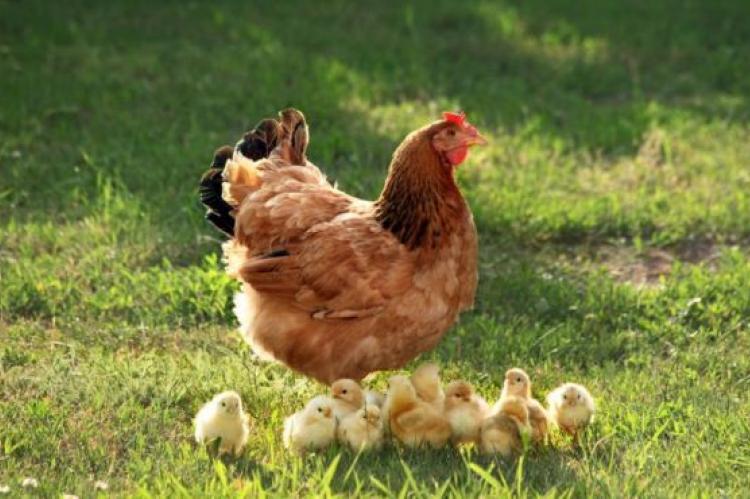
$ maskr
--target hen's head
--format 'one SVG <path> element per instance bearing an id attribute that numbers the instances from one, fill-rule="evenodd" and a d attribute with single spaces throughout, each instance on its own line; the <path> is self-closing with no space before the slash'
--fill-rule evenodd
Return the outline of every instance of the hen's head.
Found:
<path id="1" fill-rule="evenodd" d="M 439 155 L 448 163 L 453 166 L 457 166 L 465 160 L 468 154 L 468 149 L 473 146 L 478 145 L 483 145 L 487 143 L 486 139 L 467 121 L 464 112 L 458 113 L 447 112 L 443 114 L 443 120 L 432 127 L 434 129 L 431 139 L 432 146 Z"/>
<path id="2" fill-rule="evenodd" d="M 455 167 L 466 159 L 470 147 L 487 142 L 466 119 L 464 113 L 444 113 L 443 119 L 414 131 L 405 138 L 394 153 L 384 188 L 377 203 L 376 218 L 384 228 L 391 231 L 400 241 L 411 249 L 422 248 L 438 248 L 445 241 L 449 241 L 448 234 L 466 222 L 466 207 L 455 181 L 454 175 Z"/>

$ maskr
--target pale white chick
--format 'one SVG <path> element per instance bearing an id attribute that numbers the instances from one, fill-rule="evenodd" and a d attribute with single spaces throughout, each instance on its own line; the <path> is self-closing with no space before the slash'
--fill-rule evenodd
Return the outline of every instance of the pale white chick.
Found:
<path id="1" fill-rule="evenodd" d="M 529 414 L 529 420 L 532 431 L 531 436 L 535 442 L 543 442 L 547 436 L 549 423 L 547 413 L 542 404 L 531 396 L 531 383 L 530 378 L 524 370 L 519 368 L 512 368 L 506 371 L 501 397 L 493 410 L 496 411 L 503 398 L 510 396 L 516 396 L 526 401 L 527 407 Z"/>
<path id="2" fill-rule="evenodd" d="M 489 408 L 486 401 L 476 393 L 473 385 L 465 381 L 459 380 L 449 383 L 445 389 L 445 400 L 444 405 L 445 415 L 451 427 L 452 433 L 451 441 L 455 445 L 467 443 L 478 443 L 482 421 L 486 418 L 489 412 Z"/>
<path id="3" fill-rule="evenodd" d="M 334 415 L 339 422 L 344 418 L 360 409 L 365 404 L 365 395 L 362 389 L 358 383 L 351 379 L 339 379 L 332 384 L 330 392 L 333 400 L 333 405 Z"/>
<path id="4" fill-rule="evenodd" d="M 480 440 L 480 448 L 484 453 L 493 454 L 499 454 L 507 458 L 511 457 L 523 449 L 523 434 L 528 434 L 530 430 L 527 405 L 522 398 L 510 395 L 506 397 L 496 404 L 497 411 L 482 422 Z"/>
<path id="5" fill-rule="evenodd" d="M 385 399 L 385 395 L 381 392 L 370 390 L 365 390 L 365 401 L 366 405 L 373 405 L 378 407 L 382 409 L 384 405 Z"/>
<path id="6" fill-rule="evenodd" d="M 295 452 L 300 453 L 310 450 L 318 450 L 326 447 L 334 441 L 336 432 L 336 422 L 334 414 L 334 401 L 326 396 L 318 396 L 309 401 L 303 409 L 285 419 L 284 426 L 283 440 L 286 448 Z"/>
<path id="7" fill-rule="evenodd" d="M 381 447 L 383 442 L 383 426 L 380 408 L 375 405 L 365 405 L 357 411 L 345 417 L 339 424 L 337 431 L 338 437 L 340 441 L 348 445 L 355 451 L 377 449 Z"/>
<path id="8" fill-rule="evenodd" d="M 238 456 L 246 444 L 249 436 L 249 427 L 248 416 L 244 413 L 241 399 L 239 393 L 232 391 L 226 391 L 217 395 L 200 409 L 195 418 L 195 441 L 201 444 L 206 444 L 220 438 L 219 455 L 228 453 Z"/>
<path id="9" fill-rule="evenodd" d="M 577 437 L 580 430 L 584 429 L 593 419 L 595 408 L 594 399 L 586 388 L 579 384 L 573 383 L 565 383 L 551 392 L 547 397 L 549 418 L 561 429 L 572 436 Z"/>

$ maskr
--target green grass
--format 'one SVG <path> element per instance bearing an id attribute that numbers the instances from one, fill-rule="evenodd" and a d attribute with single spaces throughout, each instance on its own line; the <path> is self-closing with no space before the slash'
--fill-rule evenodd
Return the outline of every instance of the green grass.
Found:
<path id="1" fill-rule="evenodd" d="M 95 494 L 94 480 L 107 480 L 113 494 L 148 496 L 320 495 L 621 496 L 742 496 L 750 469 L 750 263 L 746 245 L 750 235 L 750 6 L 742 0 L 649 2 L 533 0 L 490 2 L 392 2 L 379 4 L 291 2 L 0 2 L 0 481 L 19 495 L 21 479 L 31 475 L 41 482 L 32 495 Z M 558 437 L 550 448 L 529 451 L 518 463 L 487 458 L 470 451 L 416 452 L 395 447 L 363 457 L 338 448 L 302 459 L 288 455 L 279 442 L 282 419 L 324 388 L 276 366 L 258 362 L 235 332 L 230 302 L 237 285 L 224 276 L 219 257 L 219 237 L 203 222 L 195 183 L 218 145 L 234 142 L 254 121 L 290 104 L 304 110 L 312 127 L 311 157 L 348 192 L 369 198 L 378 194 L 391 153 L 405 133 L 449 109 L 461 107 L 493 143 L 462 165 L 459 178 L 476 217 L 481 239 L 481 283 L 476 306 L 427 358 L 439 361 L 448 379 L 465 375 L 487 398 L 497 397 L 504 369 L 517 364 L 531 371 L 538 397 L 567 378 L 587 384 L 600 403 L 599 417 L 577 449 Z M 249 448 L 238 461 L 214 461 L 191 441 L 191 417 L 212 394 L 231 388 L 240 391 L 256 423 Z M 639 287 L 614 277 L 619 265 L 645 262 L 655 250 L 673 255 L 672 272 Z M 708 245 L 716 256 L 706 260 L 689 249 Z M 388 374 L 380 374 L 371 383 L 383 388 Z"/>

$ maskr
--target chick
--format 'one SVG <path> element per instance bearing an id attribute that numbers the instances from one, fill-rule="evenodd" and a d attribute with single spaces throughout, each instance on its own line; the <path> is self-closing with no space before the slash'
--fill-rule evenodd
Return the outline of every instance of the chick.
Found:
<path id="1" fill-rule="evenodd" d="M 370 390 L 365 390 L 365 401 L 366 405 L 373 405 L 381 408 L 384 406 L 385 396 L 384 394 L 376 391 Z"/>
<path id="2" fill-rule="evenodd" d="M 439 367 L 433 363 L 424 363 L 415 370 L 411 377 L 411 382 L 415 389 L 418 396 L 424 401 L 430 404 L 437 410 L 442 411 L 445 398 L 439 375 Z"/>
<path id="3" fill-rule="evenodd" d="M 249 434 L 249 427 L 248 416 L 244 413 L 241 399 L 238 393 L 230 390 L 217 395 L 200 409 L 195 418 L 195 441 L 201 444 L 206 444 L 218 438 L 220 439 L 219 454 L 230 453 L 236 456 L 240 454 L 247 442 Z"/>
<path id="4" fill-rule="evenodd" d="M 406 376 L 395 376 L 390 379 L 389 389 L 385 404 L 388 408 L 388 413 L 391 433 L 404 444 L 410 447 L 415 447 L 428 444 L 435 448 L 443 447 L 451 437 L 451 427 L 447 420 L 439 410 L 419 397 L 415 388 Z"/>
<path id="5" fill-rule="evenodd" d="M 365 399 L 365 395 L 359 384 L 355 381 L 351 379 L 340 379 L 331 384 L 331 396 L 333 400 L 333 408 L 336 419 L 340 422 L 344 418 L 360 409 L 364 405 Z"/>
<path id="6" fill-rule="evenodd" d="M 326 447 L 335 439 L 336 425 L 334 414 L 334 401 L 327 396 L 319 396 L 314 398 L 300 411 L 286 418 L 284 425 L 283 441 L 286 448 L 299 453 L 303 453 L 308 450 L 318 450 Z"/>
<path id="7" fill-rule="evenodd" d="M 340 423 L 337 430 L 338 437 L 340 441 L 348 445 L 354 450 L 364 450 L 377 449 L 382 446 L 383 438 L 383 426 L 381 418 L 380 408 L 375 405 L 366 405 L 355 412 L 345 417 Z"/>
<path id="8" fill-rule="evenodd" d="M 465 381 L 453 381 L 447 385 L 445 392 L 444 413 L 452 429 L 452 442 L 457 445 L 465 443 L 479 443 L 481 425 L 489 410 L 488 406 L 485 400 L 475 392 L 473 385 Z"/>
<path id="9" fill-rule="evenodd" d="M 543 442 L 547 436 L 549 423 L 547 413 L 542 404 L 531 396 L 531 382 L 529 376 L 523 369 L 517 368 L 511 368 L 505 374 L 505 378 L 499 404 L 508 396 L 516 396 L 526 401 L 529 414 L 532 440 L 536 442 Z"/>
<path id="10" fill-rule="evenodd" d="M 522 434 L 530 432 L 528 410 L 526 402 L 518 396 L 508 396 L 496 404 L 497 411 L 482 422 L 480 436 L 480 449 L 485 453 L 499 454 L 507 458 L 521 451 L 523 447 Z"/>
<path id="11" fill-rule="evenodd" d="M 508 396 L 517 396 L 526 399 L 531 398 L 531 385 L 529 376 L 523 369 L 517 368 L 512 368 L 505 372 L 505 377 L 500 399 L 502 399 Z"/>
<path id="12" fill-rule="evenodd" d="M 594 399 L 585 387 L 581 385 L 573 383 L 565 383 L 551 392 L 547 397 L 549 418 L 565 432 L 577 438 L 578 432 L 587 426 L 593 419 L 595 408 Z"/>

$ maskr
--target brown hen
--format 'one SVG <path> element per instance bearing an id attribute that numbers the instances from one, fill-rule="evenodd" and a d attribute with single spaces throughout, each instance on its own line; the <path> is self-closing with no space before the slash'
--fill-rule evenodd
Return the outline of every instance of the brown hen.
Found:
<path id="1" fill-rule="evenodd" d="M 471 213 L 454 180 L 454 170 L 466 157 L 469 147 L 486 142 L 462 115 L 446 113 L 443 119 L 410 133 L 394 153 L 383 192 L 376 202 L 357 199 L 332 186 L 318 168 L 306 160 L 308 133 L 303 115 L 295 110 L 285 110 L 272 134 L 274 149 L 250 159 L 241 154 L 242 142 L 224 167 L 222 199 L 232 210 L 222 210 L 224 227 L 233 225 L 234 237 L 223 246 L 229 274 L 242 282 L 242 292 L 234 299 L 242 333 L 256 352 L 328 384 L 339 378 L 360 379 L 372 371 L 399 368 L 420 353 L 433 348 L 462 311 L 472 307 L 477 283 L 477 234 Z"/>

